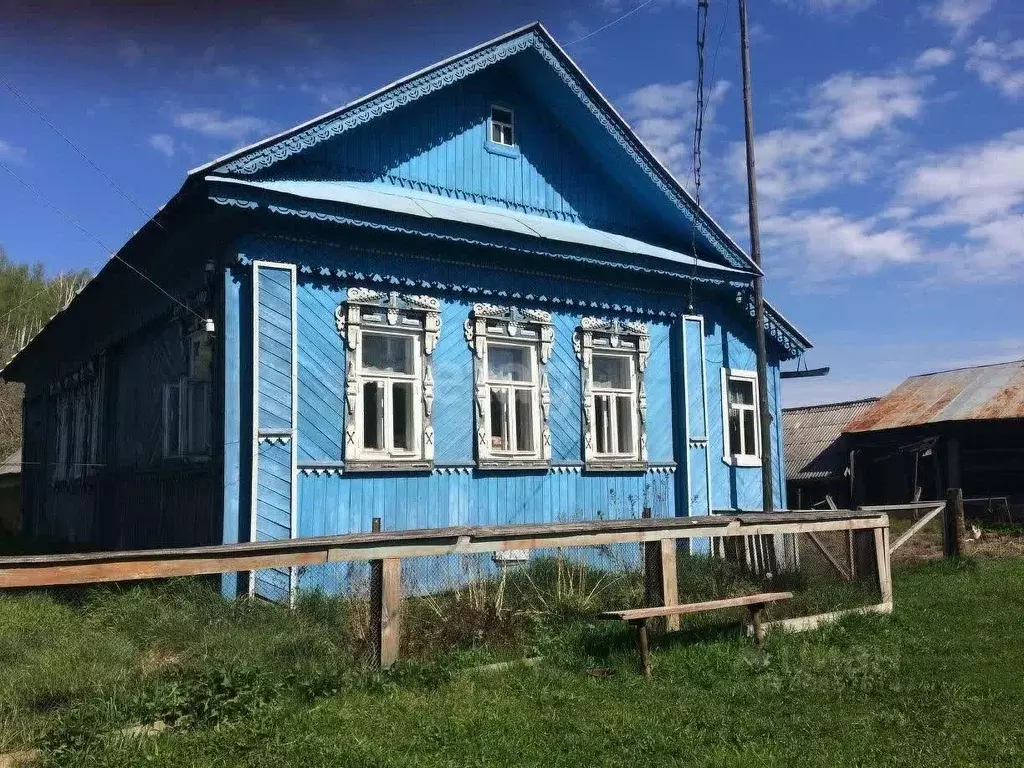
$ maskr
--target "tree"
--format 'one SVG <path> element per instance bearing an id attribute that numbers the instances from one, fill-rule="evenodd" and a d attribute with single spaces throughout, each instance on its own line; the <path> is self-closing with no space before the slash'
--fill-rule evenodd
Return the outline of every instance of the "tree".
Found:
<path id="1" fill-rule="evenodd" d="M 0 246 L 0 366 L 4 365 L 36 335 L 53 315 L 65 308 L 91 277 L 87 270 L 47 277 L 42 262 L 31 265 L 12 262 Z M 0 462 L 20 446 L 22 433 L 22 412 L 23 385 L 12 382 L 1 382 L 0 387 Z"/>

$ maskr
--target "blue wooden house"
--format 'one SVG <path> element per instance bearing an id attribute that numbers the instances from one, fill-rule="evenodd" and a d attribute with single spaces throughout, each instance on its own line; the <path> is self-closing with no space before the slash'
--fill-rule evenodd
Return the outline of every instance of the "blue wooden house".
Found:
<path id="1" fill-rule="evenodd" d="M 375 516 L 389 529 L 638 516 L 646 506 L 657 516 L 706 514 L 713 509 L 760 509 L 761 471 L 773 472 L 777 506 L 785 507 L 778 366 L 810 345 L 774 308 L 766 311 L 774 465 L 763 467 L 759 453 L 752 282 L 758 267 L 686 193 L 541 25 L 535 23 L 429 67 L 339 109 L 198 168 L 174 196 L 4 370 L 5 379 L 25 382 L 23 512 L 26 532 L 103 549 L 278 539 L 368 530 Z M 254 587 L 272 598 L 303 582 L 296 574 L 271 573 Z"/>

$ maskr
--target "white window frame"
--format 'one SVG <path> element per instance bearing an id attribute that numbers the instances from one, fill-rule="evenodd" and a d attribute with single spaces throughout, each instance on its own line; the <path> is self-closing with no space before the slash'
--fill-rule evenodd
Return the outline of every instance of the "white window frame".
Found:
<path id="1" fill-rule="evenodd" d="M 486 414 L 488 447 L 490 456 L 497 459 L 503 458 L 519 460 L 542 460 L 541 442 L 541 386 L 538 361 L 538 342 L 520 342 L 489 339 L 485 351 L 483 366 L 487 391 L 487 410 Z M 490 378 L 490 352 L 496 348 L 506 348 L 523 349 L 527 351 L 530 367 L 530 378 L 525 381 L 510 381 Z M 508 394 L 509 409 L 507 415 L 508 441 L 511 448 L 506 450 L 495 448 L 493 442 L 495 426 L 492 422 L 491 396 L 495 390 L 505 390 Z M 530 415 L 533 435 L 533 448 L 529 450 L 517 450 L 518 441 L 517 422 L 515 415 L 515 397 L 517 391 L 529 391 L 531 399 Z"/>
<path id="2" fill-rule="evenodd" d="M 346 301 L 335 309 L 335 319 L 338 332 L 346 340 L 345 433 L 344 457 L 346 471 L 406 471 L 431 469 L 434 457 L 434 433 L 432 424 L 434 393 L 432 354 L 439 338 L 441 327 L 440 302 L 435 297 L 384 292 L 366 288 L 348 288 Z M 364 333 L 409 337 L 413 339 L 414 374 L 404 374 L 364 370 L 362 358 Z M 395 382 L 411 382 L 413 391 L 413 450 L 395 449 L 391 419 L 393 399 L 390 395 Z M 364 445 L 364 383 L 381 382 L 386 386 L 384 417 L 384 449 L 367 449 Z"/>
<path id="3" fill-rule="evenodd" d="M 356 353 L 357 361 L 355 375 L 358 388 L 359 406 L 356 410 L 356 422 L 357 438 L 352 457 L 357 460 L 404 461 L 422 459 L 422 427 L 421 392 L 422 362 L 421 357 L 422 331 L 409 331 L 391 330 L 367 327 L 363 329 Z M 410 339 L 411 343 L 413 368 L 412 373 L 384 372 L 366 368 L 363 361 L 366 334 Z M 393 403 L 394 384 L 412 384 L 412 449 L 401 449 L 394 446 Z M 367 409 L 365 401 L 365 384 L 376 383 L 384 388 L 382 415 L 383 449 L 368 448 L 364 443 Z"/>
<path id="4" fill-rule="evenodd" d="M 477 303 L 464 324 L 465 339 L 473 352 L 474 363 L 475 419 L 478 469 L 545 469 L 551 463 L 550 396 L 547 367 L 553 349 L 554 333 L 551 315 L 548 311 Z M 491 391 L 503 388 L 512 393 L 517 389 L 529 389 L 532 393 L 533 451 L 495 450 L 492 446 Z M 531 365 L 531 381 L 515 382 L 490 378 L 489 351 L 491 346 L 525 348 L 529 350 Z M 510 429 L 511 445 L 516 446 L 514 408 L 510 408 Z"/>
<path id="5" fill-rule="evenodd" d="M 644 471 L 647 467 L 648 459 L 647 436 L 647 406 L 645 373 L 650 347 L 650 338 L 646 324 L 639 321 L 626 321 L 593 317 L 584 317 L 574 337 L 574 347 L 581 366 L 584 458 L 585 468 L 592 471 Z M 629 452 L 597 453 L 597 418 L 596 397 L 612 393 L 616 395 L 627 394 L 631 395 L 633 447 Z M 631 359 L 631 392 L 619 389 L 602 388 L 595 393 L 593 378 L 593 355 L 625 356 Z M 613 411 L 619 407 L 616 400 Z"/>
<path id="6" fill-rule="evenodd" d="M 595 461 L 640 461 L 638 404 L 639 396 L 637 361 L 637 353 L 632 351 L 623 352 L 609 349 L 598 349 L 593 352 L 593 357 L 603 357 L 625 359 L 629 363 L 630 386 L 626 388 L 600 387 L 593 380 L 595 365 L 589 367 L 591 403 L 593 414 L 591 421 L 591 438 L 593 442 L 593 457 Z M 617 450 L 602 452 L 598 450 L 598 433 L 597 402 L 599 397 L 609 397 L 608 442 L 614 443 Z M 618 443 L 617 426 L 618 422 L 619 400 L 623 395 L 629 397 L 630 434 L 631 438 L 628 450 L 622 450 Z"/>
<path id="7" fill-rule="evenodd" d="M 498 104 L 491 104 L 488 122 L 488 141 L 493 144 L 506 147 L 516 147 L 514 122 L 515 124 L 514 112 L 511 108 Z M 503 129 L 508 128 L 510 141 L 506 142 L 503 140 L 495 140 L 494 135 L 495 125 Z M 508 122 L 495 119 L 494 113 L 496 109 L 508 113 L 510 119 Z M 504 138 L 504 131 L 499 131 L 499 135 Z"/>
<path id="8" fill-rule="evenodd" d="M 758 410 L 758 385 L 756 371 L 737 369 L 723 368 L 721 378 L 723 437 L 724 454 L 723 461 L 733 466 L 761 467 L 762 463 L 760 422 Z M 733 410 L 752 413 L 754 428 L 754 440 L 753 453 L 735 452 L 730 440 L 729 421 Z M 729 402 L 729 384 L 732 380 L 750 382 L 753 396 L 751 405 L 734 405 Z M 741 420 L 740 436 L 742 449 L 747 447 L 743 429 Z"/>

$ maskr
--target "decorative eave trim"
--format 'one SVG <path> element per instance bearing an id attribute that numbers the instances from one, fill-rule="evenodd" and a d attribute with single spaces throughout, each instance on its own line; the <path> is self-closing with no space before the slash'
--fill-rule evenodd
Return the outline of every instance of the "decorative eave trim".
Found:
<path id="1" fill-rule="evenodd" d="M 230 159 L 214 168 L 219 173 L 252 175 L 296 154 L 449 86 L 475 73 L 531 48 L 535 49 L 565 84 L 655 185 L 676 207 L 728 264 L 741 269 L 758 269 L 752 260 L 716 226 L 660 164 L 571 59 L 540 26 L 481 47 L 387 89 L 376 95 L 324 117 L 293 134 Z M 572 65 L 573 72 L 564 65 L 563 58 Z"/>
<path id="2" fill-rule="evenodd" d="M 264 208 L 271 213 L 307 220 L 404 235 L 410 235 L 446 243 L 455 243 L 474 247 L 495 248 L 547 258 L 650 275 L 661 276 L 703 284 L 736 288 L 749 288 L 753 275 L 743 279 L 721 277 L 699 266 L 695 268 L 680 262 L 678 270 L 667 269 L 557 250 L 537 246 L 535 237 L 521 241 L 502 235 L 491 238 L 462 236 L 443 231 L 436 231 L 422 227 L 413 226 L 408 222 L 400 222 L 395 216 L 380 212 L 375 213 L 381 220 L 377 221 L 307 209 L 267 203 Z M 261 206 L 241 205 L 241 200 L 234 198 L 211 198 L 212 202 L 222 205 L 232 205 L 242 208 L 256 209 Z"/>

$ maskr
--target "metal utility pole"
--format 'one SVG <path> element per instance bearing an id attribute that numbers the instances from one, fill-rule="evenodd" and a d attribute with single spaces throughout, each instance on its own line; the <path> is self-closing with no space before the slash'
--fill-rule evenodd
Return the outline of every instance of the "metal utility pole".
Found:
<path id="1" fill-rule="evenodd" d="M 771 433 L 772 426 L 768 403 L 767 363 L 764 312 L 763 277 L 758 275 L 754 277 L 754 301 L 759 411 L 762 469 L 763 510 L 769 513 L 773 508 L 773 495 Z M 746 0 L 738 0 L 741 43 L 742 71 L 748 192 L 749 212 L 749 224 L 752 258 L 760 269 L 761 264 L 754 150 L 754 132 L 751 97 L 749 47 Z"/>

